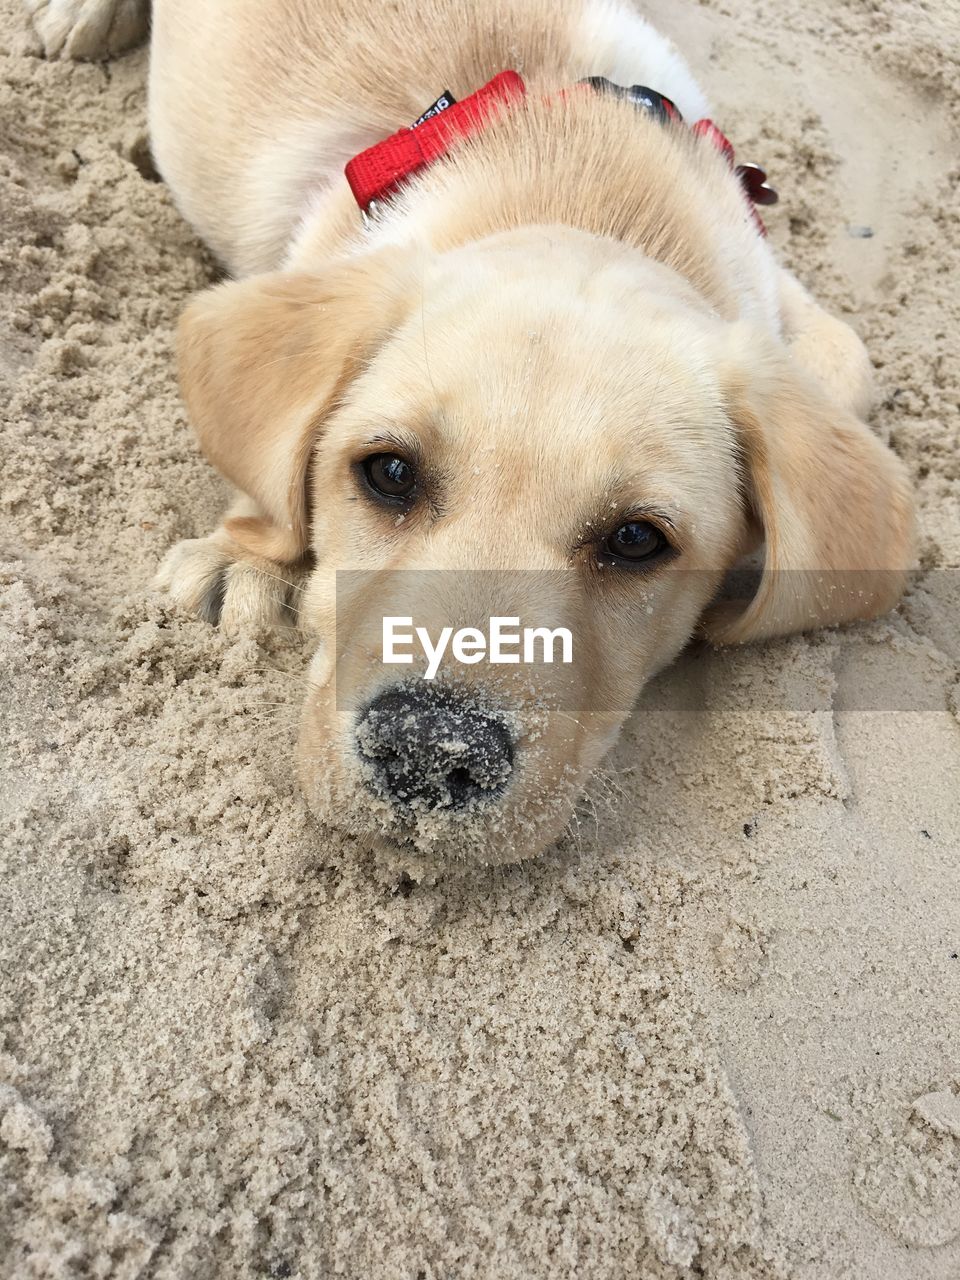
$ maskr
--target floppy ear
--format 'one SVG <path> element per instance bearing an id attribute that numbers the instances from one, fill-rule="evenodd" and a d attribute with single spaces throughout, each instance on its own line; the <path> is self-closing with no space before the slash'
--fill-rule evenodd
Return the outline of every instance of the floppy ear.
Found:
<path id="1" fill-rule="evenodd" d="M 191 302 L 180 321 L 177 344 L 181 390 L 203 452 L 224 476 L 254 501 L 258 515 L 235 516 L 224 521 L 228 533 L 250 553 L 281 562 L 300 560 L 308 548 L 307 478 L 313 445 L 320 427 L 354 374 L 398 321 L 406 294 L 405 256 L 393 249 L 333 267 L 322 275 L 280 272 L 216 286 Z"/>
<path id="2" fill-rule="evenodd" d="M 794 364 L 786 350 L 762 339 L 752 340 L 749 368 L 743 362 L 727 379 L 729 411 L 739 434 L 748 500 L 766 546 L 758 590 L 751 600 L 718 604 L 706 614 L 702 623 L 708 638 L 718 644 L 741 643 L 882 614 L 896 604 L 904 589 L 914 550 L 913 498 L 904 467 L 859 418 L 832 404 L 822 389 Z"/>

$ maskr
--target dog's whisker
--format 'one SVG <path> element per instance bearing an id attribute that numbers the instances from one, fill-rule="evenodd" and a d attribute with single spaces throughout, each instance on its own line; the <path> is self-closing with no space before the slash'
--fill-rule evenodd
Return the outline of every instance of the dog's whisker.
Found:
<path id="1" fill-rule="evenodd" d="M 248 718 L 259 716 L 265 717 L 270 716 L 277 721 L 286 709 L 285 704 L 262 704 L 247 706 L 238 709 L 238 713 Z M 290 727 L 296 726 L 296 719 L 291 716 L 290 721 Z"/>
<path id="2" fill-rule="evenodd" d="M 582 805 L 589 808 L 589 814 L 593 821 L 595 829 L 595 838 L 599 841 L 600 827 L 599 816 L 594 799 L 586 792 L 582 792 L 577 803 L 578 807 Z"/>
<path id="3" fill-rule="evenodd" d="M 283 584 L 297 592 L 303 592 L 305 584 L 302 582 L 296 582 L 288 579 L 264 569 L 260 565 L 251 566 L 255 571 L 263 576 Z"/>
<path id="4" fill-rule="evenodd" d="M 270 718 L 275 723 L 294 729 L 298 727 L 299 716 L 290 715 L 288 719 L 284 720 L 284 714 L 288 709 L 285 704 L 273 704 L 265 703 L 256 705 L 247 706 L 238 709 L 238 714 L 248 718 Z"/>
<path id="5" fill-rule="evenodd" d="M 589 788 L 598 792 L 600 796 L 605 802 L 610 803 L 611 799 L 619 801 L 626 797 L 626 792 L 619 780 L 607 769 L 599 768 L 592 774 L 588 784 Z"/>
<path id="6" fill-rule="evenodd" d="M 427 347 L 425 320 L 425 300 L 424 273 L 421 268 L 420 291 L 420 313 L 422 345 L 425 371 L 436 401 L 439 401 L 439 395 L 430 370 Z"/>

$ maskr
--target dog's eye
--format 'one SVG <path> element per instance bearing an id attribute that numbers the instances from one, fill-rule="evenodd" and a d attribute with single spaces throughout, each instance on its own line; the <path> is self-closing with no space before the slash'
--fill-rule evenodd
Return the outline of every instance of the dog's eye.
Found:
<path id="1" fill-rule="evenodd" d="M 369 457 L 363 461 L 363 470 L 367 483 L 376 494 L 395 501 L 411 498 L 416 486 L 416 473 L 414 467 L 407 460 L 396 454 L 380 453 Z"/>
<path id="2" fill-rule="evenodd" d="M 670 544 L 659 528 L 646 521 L 629 521 L 618 527 L 609 537 L 604 545 L 604 550 L 609 557 L 617 561 L 635 563 L 651 560 L 669 548 Z"/>

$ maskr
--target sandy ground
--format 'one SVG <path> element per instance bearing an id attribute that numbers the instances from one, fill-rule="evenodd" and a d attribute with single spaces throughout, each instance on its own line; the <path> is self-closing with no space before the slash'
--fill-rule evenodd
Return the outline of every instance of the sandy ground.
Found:
<path id="1" fill-rule="evenodd" d="M 654 1 L 652 15 L 685 46 L 743 154 L 766 160 L 784 201 L 769 219 L 774 240 L 805 281 L 861 329 L 877 362 L 883 399 L 874 422 L 914 470 L 923 514 L 923 570 L 898 614 L 873 624 L 732 655 L 691 655 L 647 697 L 584 811 L 577 838 L 533 865 L 431 884 L 397 881 L 308 822 L 287 777 L 304 651 L 292 640 L 228 639 L 201 623 L 171 616 L 147 584 L 167 545 L 212 528 L 221 508 L 221 486 L 195 453 L 174 388 L 169 335 L 179 306 L 213 269 L 150 171 L 143 140 L 143 52 L 104 66 L 48 64 L 34 56 L 14 0 L 0 0 L 0 376 L 5 383 L 2 490 L 3 839 L 0 899 L 0 1274 L 5 1277 L 576 1277 L 952 1278 L 960 1276 L 960 574 L 958 93 L 960 22 L 956 0 Z M 695 710 L 675 709 L 692 686 Z"/>

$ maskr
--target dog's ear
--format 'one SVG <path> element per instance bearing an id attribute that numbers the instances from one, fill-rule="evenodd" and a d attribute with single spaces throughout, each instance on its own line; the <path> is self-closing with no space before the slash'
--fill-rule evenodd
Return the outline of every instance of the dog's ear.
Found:
<path id="1" fill-rule="evenodd" d="M 177 345 L 181 390 L 204 454 L 231 483 L 254 500 L 260 515 L 233 516 L 224 523 L 229 535 L 250 553 L 281 562 L 293 562 L 303 557 L 309 543 L 308 472 L 316 433 L 351 379 L 399 321 L 409 290 L 409 262 L 399 250 L 387 250 L 336 265 L 321 275 L 279 272 L 215 286 L 191 302 L 180 320 Z"/>
<path id="2" fill-rule="evenodd" d="M 746 502 L 764 543 L 764 563 L 756 594 L 746 601 L 717 603 L 702 619 L 707 638 L 718 644 L 736 644 L 878 615 L 894 607 L 903 592 L 914 551 L 914 504 L 905 469 L 892 452 L 853 414 L 832 404 L 820 387 L 794 364 L 786 350 L 762 338 L 749 338 L 750 357 L 732 361 L 726 375 L 728 410 L 739 434 Z"/>

